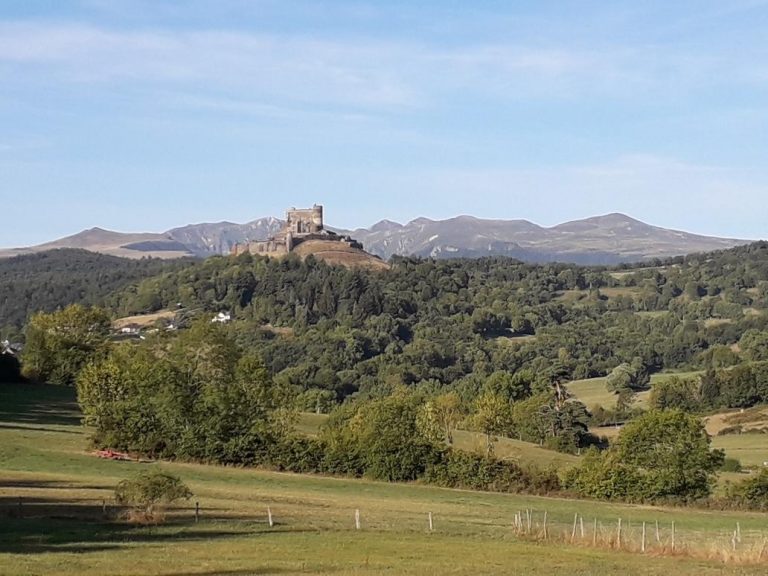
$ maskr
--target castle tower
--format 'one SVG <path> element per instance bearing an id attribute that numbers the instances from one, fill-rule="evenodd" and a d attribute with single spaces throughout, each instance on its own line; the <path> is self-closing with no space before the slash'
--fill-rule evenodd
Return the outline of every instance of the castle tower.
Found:
<path id="1" fill-rule="evenodd" d="M 318 233 L 322 231 L 324 227 L 323 222 L 323 206 L 315 204 L 312 209 L 312 233 Z"/>
<path id="2" fill-rule="evenodd" d="M 323 229 L 323 207 L 319 205 L 315 205 L 311 208 L 307 209 L 300 209 L 292 208 L 286 211 L 286 224 L 285 231 L 291 233 L 295 237 L 299 237 L 305 235 L 322 233 Z"/>

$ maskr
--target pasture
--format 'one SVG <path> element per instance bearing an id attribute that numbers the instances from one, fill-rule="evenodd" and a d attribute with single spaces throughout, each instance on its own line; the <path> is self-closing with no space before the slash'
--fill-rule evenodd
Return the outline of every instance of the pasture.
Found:
<path id="1" fill-rule="evenodd" d="M 607 409 L 614 409 L 618 396 L 613 392 L 608 391 L 606 387 L 607 377 L 593 378 L 573 381 L 568 384 L 569 391 L 590 409 L 599 404 Z M 689 372 L 667 373 L 652 374 L 651 379 L 651 385 L 675 377 L 683 379 L 695 377 L 701 374 L 701 371 L 693 371 Z M 635 405 L 642 409 L 647 409 L 650 395 L 650 389 L 637 393 Z"/>
<path id="2" fill-rule="evenodd" d="M 707 576 L 727 574 L 764 575 L 766 566 L 754 564 L 768 533 L 766 515 L 617 505 L 595 502 L 442 489 L 415 484 L 394 484 L 182 463 L 141 463 L 104 460 L 91 456 L 71 390 L 42 386 L 7 386 L 0 389 L 0 574 L 84 575 L 123 574 L 171 575 L 326 574 L 516 574 L 567 575 L 618 574 L 622 576 L 664 574 Z M 120 520 L 111 495 L 117 482 L 147 467 L 159 466 L 181 476 L 194 492 L 194 499 L 168 511 L 167 523 L 156 526 L 133 525 Z M 741 530 L 740 561 L 723 563 L 730 555 L 730 538 L 737 522 Z M 531 514 L 531 534 L 522 534 L 513 527 L 515 515 L 526 510 Z M 614 541 L 618 518 L 623 520 L 623 542 L 619 551 L 599 544 Z M 650 528 L 646 554 L 638 551 L 642 521 Z M 586 533 L 573 529 L 574 517 L 583 519 Z M 676 552 L 670 550 L 672 521 L 676 528 Z M 540 540 L 546 510 L 548 542 Z M 201 503 L 200 522 L 194 520 L 194 501 Z M 361 528 L 355 529 L 354 512 L 360 510 Z M 267 506 L 276 520 L 271 528 L 267 521 Z M 659 542 L 655 539 L 655 522 L 660 525 Z M 429 530 L 428 515 L 432 513 L 434 530 Z"/>

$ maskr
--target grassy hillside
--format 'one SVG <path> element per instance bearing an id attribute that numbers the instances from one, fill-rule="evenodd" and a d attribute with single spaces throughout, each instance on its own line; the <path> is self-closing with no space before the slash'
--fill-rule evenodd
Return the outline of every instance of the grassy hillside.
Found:
<path id="1" fill-rule="evenodd" d="M 607 409 L 614 409 L 617 398 L 616 394 L 607 390 L 606 385 L 606 377 L 594 378 L 574 381 L 569 384 L 568 388 L 575 397 L 589 408 L 591 408 L 598 404 Z M 661 382 L 672 377 L 688 378 L 700 375 L 702 371 L 695 371 L 691 372 L 665 373 L 655 374 L 651 376 L 651 384 Z M 635 405 L 643 409 L 647 408 L 650 395 L 650 390 L 638 393 Z"/>
<path id="2" fill-rule="evenodd" d="M 581 461 L 579 457 L 546 449 L 535 444 L 504 437 L 498 437 L 494 443 L 494 454 L 501 459 L 509 459 L 544 468 L 553 466 L 558 469 L 574 465 Z M 470 452 L 485 454 L 487 447 L 485 436 L 481 433 L 463 430 L 454 430 L 454 443 L 457 448 Z M 316 435 L 328 416 L 323 414 L 301 413 L 296 425 L 297 429 L 304 434 L 312 436 Z"/>
<path id="3" fill-rule="evenodd" d="M 103 502 L 111 515 L 111 491 L 119 480 L 154 465 L 104 460 L 89 455 L 71 390 L 41 386 L 28 387 L 13 386 L 0 388 L 0 573 L 62 575 L 142 574 L 157 575 L 204 574 L 493 574 L 503 573 L 561 575 L 615 574 L 630 575 L 674 574 L 679 575 L 764 574 L 764 566 L 725 566 L 708 558 L 658 555 L 663 545 L 669 548 L 671 521 L 675 521 L 678 552 L 695 548 L 704 556 L 724 556 L 734 524 L 740 523 L 745 554 L 761 545 L 765 527 L 764 515 L 690 511 L 450 490 L 416 485 L 400 485 L 188 464 L 163 463 L 162 467 L 182 476 L 188 482 L 201 506 L 201 521 L 195 524 L 192 501 L 170 511 L 166 525 L 152 527 L 134 526 L 103 516 Z M 592 524 L 596 518 L 600 540 L 613 535 L 618 517 L 624 521 L 624 545 L 637 546 L 641 523 L 660 523 L 662 544 L 649 543 L 649 554 L 591 547 Z M 578 530 L 575 543 L 551 545 L 516 535 L 511 526 L 515 513 L 526 509 L 533 510 L 532 531 L 541 530 L 546 510 L 550 539 L 570 539 L 574 514 L 582 515 L 587 526 L 583 540 Z M 271 529 L 266 522 L 266 507 L 271 507 L 276 523 Z M 362 530 L 354 530 L 354 511 L 360 509 Z M 428 514 L 433 513 L 434 532 L 428 530 Z"/>

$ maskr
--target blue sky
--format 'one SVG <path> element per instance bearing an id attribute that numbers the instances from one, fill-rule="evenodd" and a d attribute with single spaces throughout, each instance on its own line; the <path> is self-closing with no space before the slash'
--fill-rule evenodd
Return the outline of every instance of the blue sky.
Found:
<path id="1" fill-rule="evenodd" d="M 768 0 L 641 1 L 387 2 L 317 2 L 282 0 L 161 1 L 157 0 L 1 0 L 0 11 L 0 247 L 38 243 L 94 226 L 126 231 L 159 231 L 193 222 L 229 220 L 239 222 L 282 213 L 287 206 L 323 202 L 329 224 L 345 227 L 367 226 L 382 218 L 405 222 L 419 216 L 442 218 L 462 214 L 499 218 L 525 218 L 544 225 L 618 210 L 657 225 L 723 236 L 768 238 Z"/>

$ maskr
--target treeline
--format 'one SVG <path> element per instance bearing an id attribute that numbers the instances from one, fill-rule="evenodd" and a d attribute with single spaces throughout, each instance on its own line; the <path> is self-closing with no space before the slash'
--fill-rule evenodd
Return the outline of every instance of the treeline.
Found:
<path id="1" fill-rule="evenodd" d="M 59 249 L 0 260 L 0 337 L 12 339 L 18 338 L 24 325 L 32 313 L 42 311 L 49 312 L 73 303 L 88 305 L 107 305 L 110 295 L 142 280 L 166 272 L 175 271 L 189 264 L 191 260 L 178 260 L 172 261 L 146 258 L 134 260 L 104 255 L 77 249 Z"/>
<path id="2" fill-rule="evenodd" d="M 664 370 L 721 368 L 764 357 L 768 317 L 768 244 L 759 243 L 729 251 L 666 261 L 657 266 L 621 269 L 582 267 L 556 264 L 533 266 L 502 258 L 436 261 L 396 258 L 390 271 L 376 272 L 332 267 L 313 259 L 286 258 L 274 261 L 246 254 L 233 258 L 211 258 L 171 274 L 149 279 L 111 299 L 116 313 L 145 312 L 180 303 L 188 308 L 212 312 L 226 310 L 234 313 L 233 336 L 243 348 L 256 348 L 277 380 L 305 390 L 306 409 L 326 409 L 353 394 L 379 396 L 391 383 L 437 386 L 470 401 L 478 397 L 491 374 L 530 372 L 535 382 L 555 362 L 559 362 L 568 380 L 607 375 L 621 364 L 637 365 L 646 374 Z M 752 344 L 743 338 L 752 333 Z"/>
<path id="3" fill-rule="evenodd" d="M 74 305 L 52 314 L 37 313 L 31 320 L 25 357 L 42 380 L 54 376 L 77 385 L 78 398 L 95 445 L 146 455 L 155 458 L 267 467 L 296 472 L 312 472 L 399 481 L 419 480 L 444 486 L 535 493 L 572 493 L 584 497 L 639 502 L 698 502 L 710 497 L 716 473 L 724 462 L 723 452 L 710 450 L 710 440 L 699 418 L 678 409 L 653 411 L 640 415 L 620 432 L 617 442 L 601 453 L 592 449 L 582 464 L 560 475 L 556 470 L 541 470 L 496 458 L 493 448 L 498 435 L 515 436 L 568 452 L 591 445 L 605 449 L 586 429 L 587 408 L 570 397 L 564 382 L 567 371 L 562 357 L 536 378 L 531 372 L 495 373 L 486 379 L 474 401 L 465 403 L 455 391 L 446 391 L 432 382 L 408 386 L 394 381 L 386 394 L 360 395 L 335 408 L 317 438 L 297 433 L 295 423 L 304 393 L 301 388 L 272 377 L 255 348 L 243 349 L 225 328 L 204 318 L 179 332 L 157 332 L 137 342 L 109 342 L 102 327 L 106 317 L 103 311 Z M 763 473 L 734 488 L 725 504 L 757 508 L 766 506 L 768 476 Z M 453 432 L 459 425 L 485 434 L 485 454 L 461 452 L 453 445 Z"/>
<path id="4" fill-rule="evenodd" d="M 768 404 L 768 361 L 743 363 L 728 369 L 715 370 L 710 368 L 700 376 L 695 378 L 682 378 L 674 377 L 654 385 L 650 398 L 651 406 L 658 409 L 678 409 L 694 413 L 702 413 L 718 409 L 747 408 L 761 404 Z"/>
<path id="5" fill-rule="evenodd" d="M 213 463 L 272 467 L 281 470 L 360 476 L 390 481 L 422 480 L 442 485 L 506 491 L 549 492 L 559 489 L 559 481 L 554 471 L 525 470 L 516 463 L 455 451 L 443 441 L 425 406 L 425 396 L 402 388 L 386 398 L 350 404 L 337 410 L 318 438 L 311 438 L 295 433 L 295 396 L 292 390 L 273 381 L 258 356 L 240 349 L 221 329 L 209 323 L 198 323 L 176 337 L 156 336 L 143 343 L 113 346 L 105 357 L 96 357 L 80 371 L 77 380 L 78 399 L 85 415 L 85 423 L 93 429 L 92 443 L 99 447 L 107 447 L 164 459 L 178 459 Z"/>

